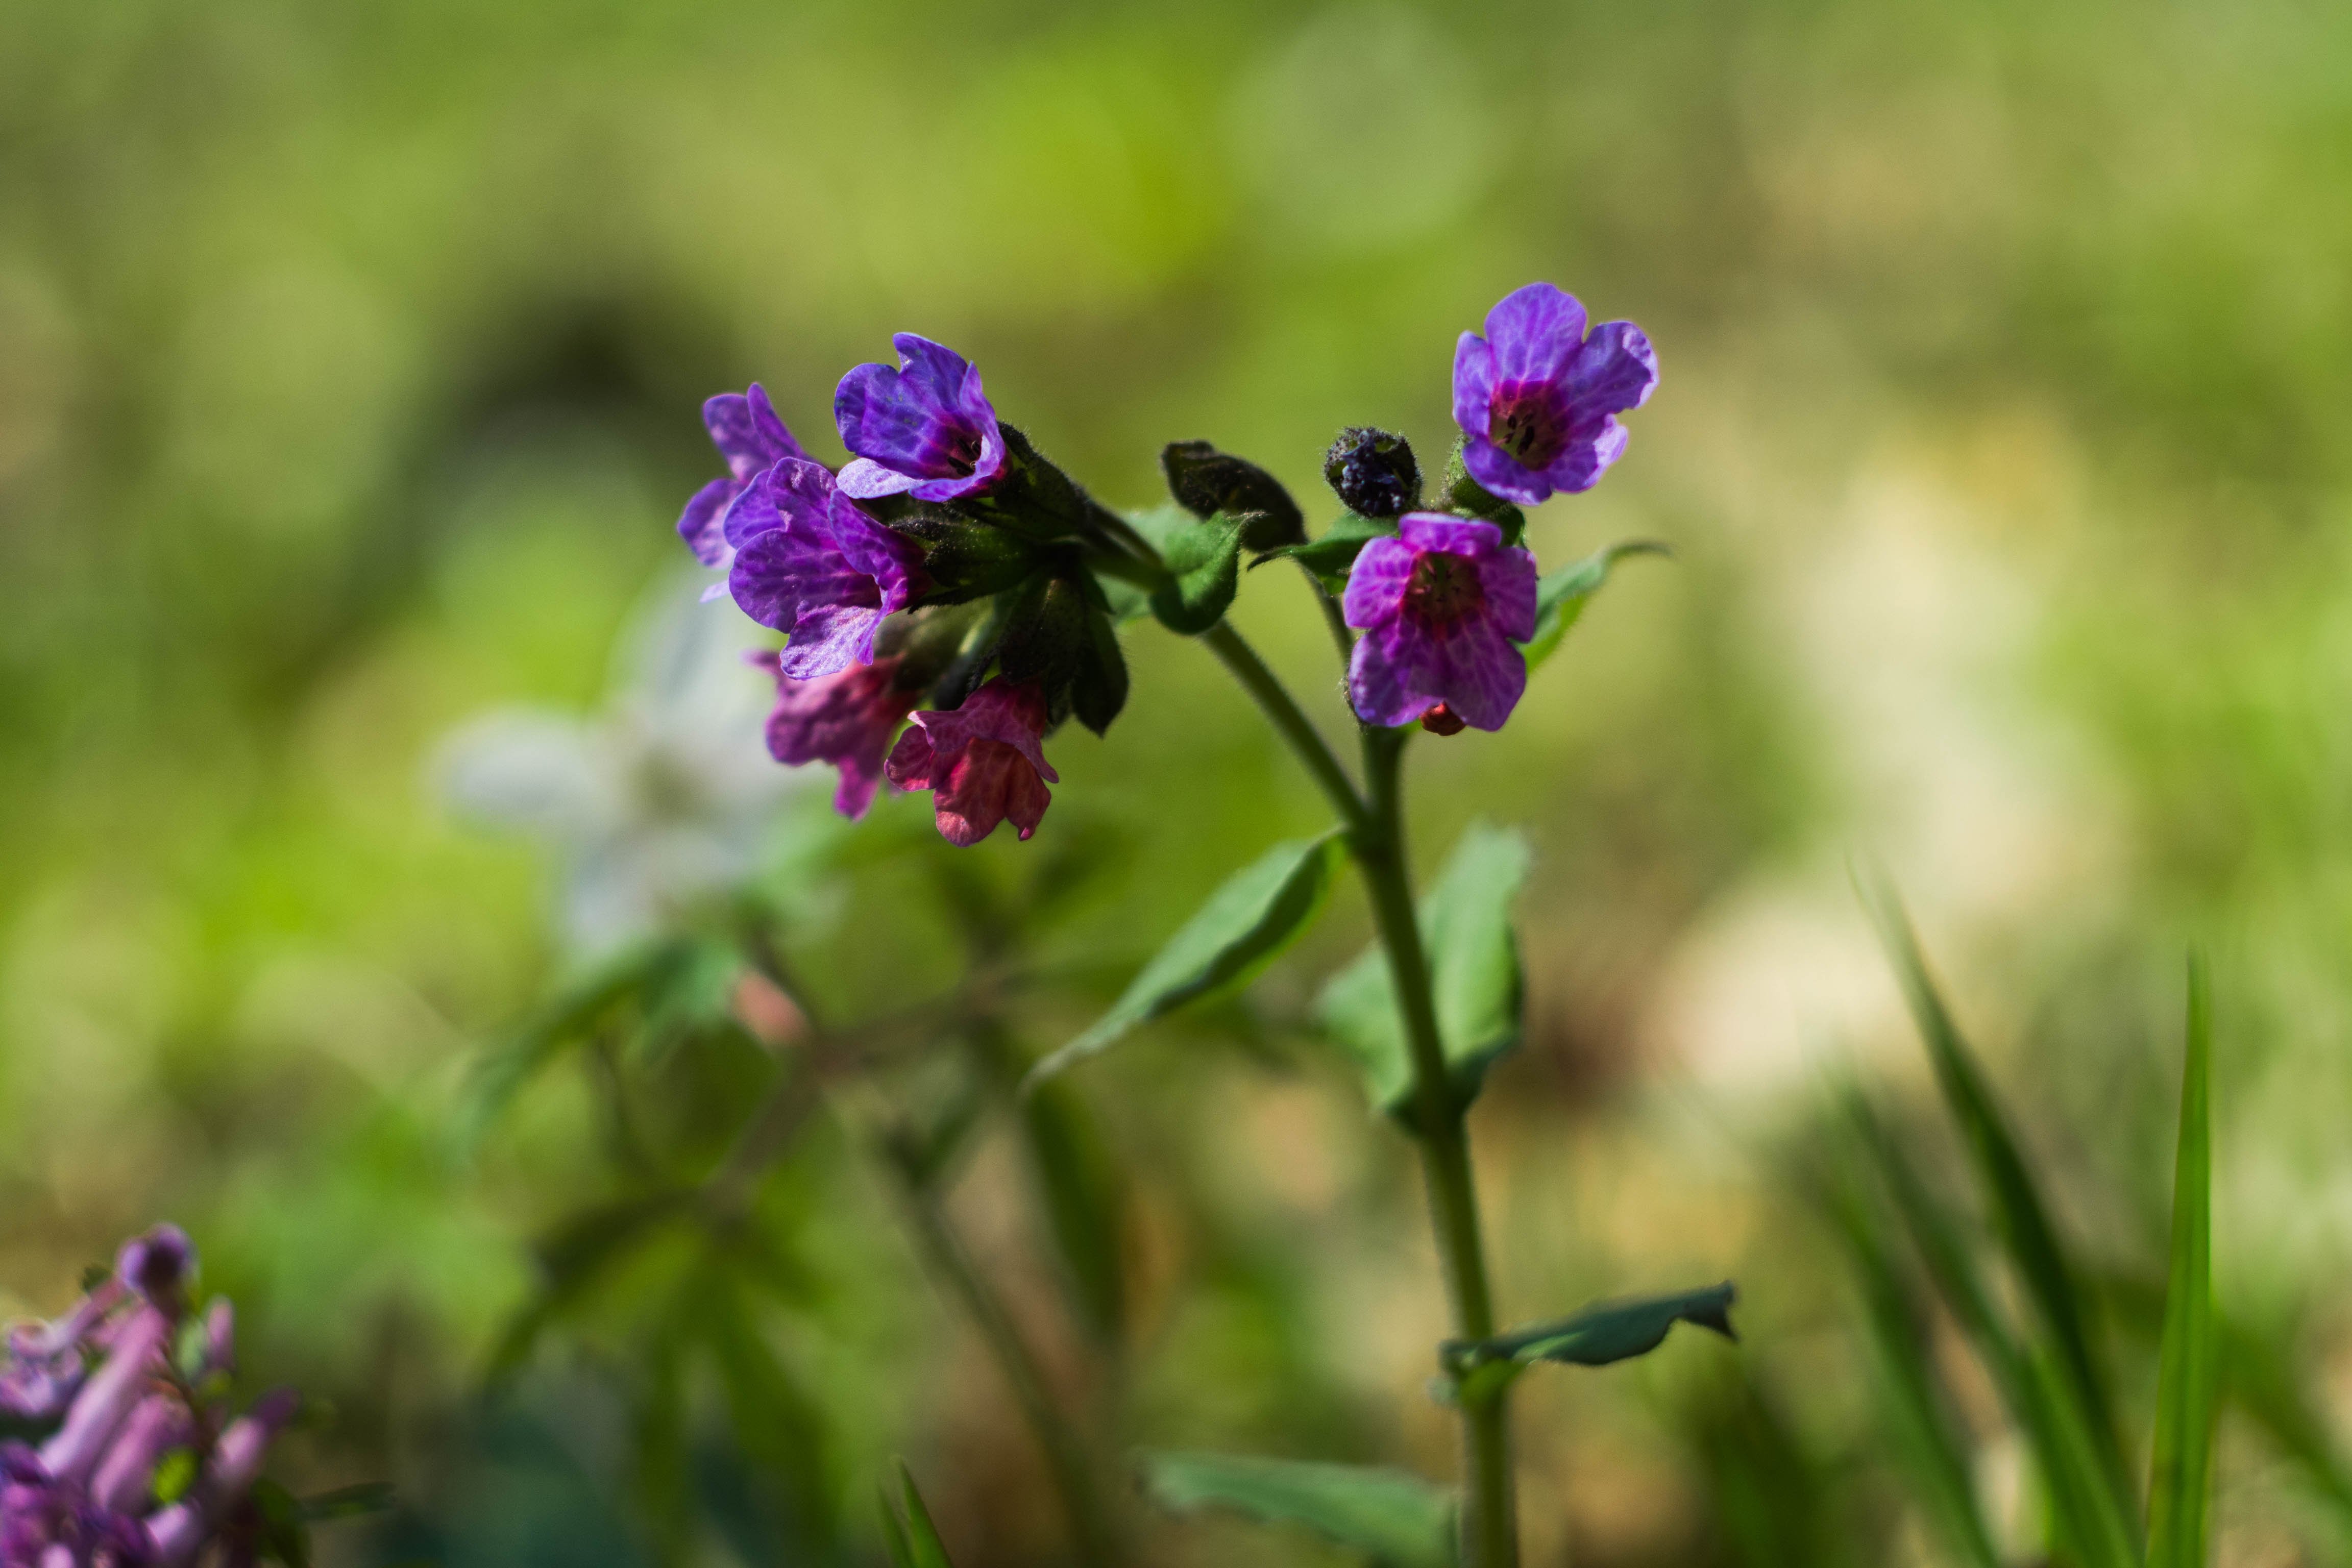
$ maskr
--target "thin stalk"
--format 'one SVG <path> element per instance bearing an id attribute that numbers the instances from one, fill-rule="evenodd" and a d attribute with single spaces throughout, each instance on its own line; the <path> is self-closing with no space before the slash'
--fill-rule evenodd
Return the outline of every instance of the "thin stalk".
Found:
<path id="1" fill-rule="evenodd" d="M 1252 647 L 1224 621 L 1221 621 L 1200 638 L 1224 665 L 1255 701 L 1327 796 L 1353 837 L 1361 837 L 1372 825 L 1369 809 L 1328 742 Z"/>
<path id="2" fill-rule="evenodd" d="M 1000 1297 L 973 1264 L 935 1193 L 899 1170 L 901 1194 L 926 1262 L 937 1278 L 955 1295 L 982 1336 L 1023 1410 L 1065 1502 L 1080 1561 L 1095 1568 L 1111 1568 L 1119 1559 L 1116 1531 L 1080 1436 L 1051 1393 L 1038 1360 Z"/>
<path id="3" fill-rule="evenodd" d="M 1421 938 L 1406 858 L 1401 803 L 1401 763 L 1407 732 L 1367 726 L 1362 747 L 1370 789 L 1370 827 L 1354 837 L 1354 855 L 1370 889 L 1379 935 L 1387 957 L 1413 1069 L 1414 1110 L 1412 1131 L 1421 1145 L 1426 1189 L 1457 1339 L 1474 1341 L 1493 1337 L 1496 1328 L 1463 1110 L 1453 1094 L 1437 1018 L 1428 961 Z M 1507 1407 L 1507 1387 L 1475 1397 L 1464 1393 L 1465 1505 L 1463 1521 L 1463 1558 L 1471 1568 L 1515 1568 L 1517 1561 L 1515 1496 Z"/>

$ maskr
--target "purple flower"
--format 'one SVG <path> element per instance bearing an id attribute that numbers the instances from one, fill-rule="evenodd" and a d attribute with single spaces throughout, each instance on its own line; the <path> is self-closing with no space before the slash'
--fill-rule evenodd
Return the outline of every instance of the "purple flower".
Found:
<path id="1" fill-rule="evenodd" d="M 761 384 L 753 382 L 745 395 L 727 394 L 710 397 L 703 405 L 704 421 L 715 445 L 728 462 L 729 475 L 708 483 L 689 500 L 677 523 L 678 533 L 703 565 L 723 569 L 731 562 L 734 542 L 725 526 L 727 515 L 755 478 L 785 458 L 806 460 L 808 457 L 776 414 Z M 716 584 L 707 597 L 717 596 Z"/>
<path id="2" fill-rule="evenodd" d="M 908 605 L 920 562 L 919 547 L 870 518 L 835 482 L 832 473 L 814 462 L 786 458 L 754 480 L 730 512 L 725 531 L 737 551 L 728 582 L 736 602 L 753 619 L 791 637 L 779 668 L 793 679 L 810 679 L 872 661 L 875 631 L 886 616 Z"/>
<path id="3" fill-rule="evenodd" d="M 942 836 L 961 847 L 978 844 L 1009 817 L 1024 841 L 1032 836 L 1051 802 L 1047 784 L 1060 781 L 1042 752 L 1041 738 L 1048 717 L 1044 695 L 1034 683 L 1013 683 L 1000 675 L 977 689 L 955 711 L 919 711 L 887 761 L 888 780 L 903 790 L 934 792 L 936 823 Z"/>
<path id="4" fill-rule="evenodd" d="M 204 1316 L 204 1332 L 175 1376 L 171 1361 L 195 1255 L 184 1232 L 165 1225 L 124 1246 L 116 1275 L 100 1283 L 70 1314 L 53 1324 L 13 1331 L 0 1349 L 0 1391 L 18 1392 L 39 1384 L 40 1399 L 7 1403 L 11 1413 L 54 1426 L 37 1448 L 23 1443 L 0 1444 L 0 1568 L 183 1568 L 224 1548 L 232 1562 L 256 1522 L 250 1491 L 269 1441 L 299 1407 L 290 1392 L 274 1392 L 237 1419 L 194 1393 L 232 1363 L 233 1319 L 226 1302 L 215 1302 Z M 148 1514 L 160 1461 L 173 1449 L 194 1449 L 197 1471 L 182 1500 Z"/>
<path id="5" fill-rule="evenodd" d="M 181 1309 L 183 1293 L 196 1267 L 196 1252 L 187 1235 L 177 1226 L 165 1223 L 124 1244 L 119 1252 L 116 1275 L 122 1284 L 164 1312 L 175 1314 Z"/>
<path id="6" fill-rule="evenodd" d="M 856 820 L 866 813 L 882 782 L 886 757 L 892 737 L 916 702 L 917 693 L 899 690 L 897 684 L 903 660 L 895 656 L 806 680 L 793 679 L 782 672 L 776 653 L 750 655 L 750 661 L 777 676 L 778 701 L 765 727 L 770 752 L 779 763 L 797 766 L 818 761 L 835 764 L 840 773 L 834 805 L 841 815 Z"/>
<path id="7" fill-rule="evenodd" d="M 1459 341 L 1454 372 L 1454 414 L 1465 439 L 1463 459 L 1472 477 L 1493 495 L 1531 506 L 1558 491 L 1589 490 L 1624 450 L 1628 435 L 1614 416 L 1646 402 L 1658 381 L 1657 359 L 1646 336 L 1630 321 L 1607 322 L 1586 336 L 1587 314 L 1579 301 L 1549 283 L 1529 283 L 1504 299 L 1486 317 L 1486 338 L 1465 331 Z"/>
<path id="8" fill-rule="evenodd" d="M 1502 727 L 1525 689 L 1526 659 L 1515 644 L 1533 637 L 1537 614 L 1537 568 L 1529 551 L 1502 544 L 1501 529 L 1488 522 L 1418 511 L 1401 518 L 1398 535 L 1373 539 L 1358 554 L 1342 599 L 1346 624 L 1362 631 L 1350 662 L 1349 690 L 1354 710 L 1366 722 L 1386 726 L 1405 724 L 1442 705 L 1460 722 L 1491 731 Z"/>
<path id="9" fill-rule="evenodd" d="M 837 387 L 834 408 L 844 444 L 856 456 L 840 473 L 841 487 L 861 500 L 908 492 L 920 500 L 945 501 L 982 491 L 995 480 L 1004 463 L 1005 446 L 995 412 L 983 394 L 978 371 L 952 351 L 913 333 L 898 333 L 892 340 L 902 363 L 897 372 L 881 363 L 864 363 L 846 374 Z"/>

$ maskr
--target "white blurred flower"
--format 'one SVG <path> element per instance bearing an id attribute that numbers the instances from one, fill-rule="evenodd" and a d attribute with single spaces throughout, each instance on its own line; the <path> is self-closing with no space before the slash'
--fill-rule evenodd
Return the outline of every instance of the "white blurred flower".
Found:
<path id="1" fill-rule="evenodd" d="M 665 582 L 653 591 L 619 641 L 612 695 L 602 713 L 584 718 L 544 709 L 510 709 L 484 714 L 456 730 L 437 750 L 438 793 L 461 819 L 538 837 L 565 858 L 561 918 L 567 942 L 584 954 L 605 951 L 656 930 L 678 904 L 744 879 L 755 868 L 765 831 L 782 798 L 807 785 L 810 775 L 778 765 L 766 752 L 762 726 L 773 683 L 743 662 L 758 634 L 730 602 L 702 603 L 699 580 Z"/>

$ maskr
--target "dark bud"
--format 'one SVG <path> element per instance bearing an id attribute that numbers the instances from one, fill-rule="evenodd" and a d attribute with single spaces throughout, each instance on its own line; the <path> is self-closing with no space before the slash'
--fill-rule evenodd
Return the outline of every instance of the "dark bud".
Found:
<path id="1" fill-rule="evenodd" d="M 1115 633 L 1097 590 L 1082 574 L 1062 576 L 1040 576 L 1006 598 L 1005 629 L 997 655 L 1000 669 L 1009 680 L 1034 682 L 1045 693 L 1050 720 L 1055 724 L 1073 715 L 1097 733 L 1103 732 L 1123 707 L 1128 694 L 1128 674 Z"/>
<path id="2" fill-rule="evenodd" d="M 1369 426 L 1345 428 L 1327 454 L 1324 470 L 1328 482 L 1348 510 L 1366 518 L 1393 518 L 1418 508 L 1422 499 L 1422 479 L 1418 464 L 1410 444 L 1401 436 Z"/>
<path id="3" fill-rule="evenodd" d="M 1089 605 L 1087 616 L 1087 640 L 1081 648 L 1071 688 L 1072 709 L 1079 721 L 1097 735 L 1103 734 L 1122 710 L 1129 694 L 1129 674 L 1111 618 L 1101 607 Z"/>
<path id="4" fill-rule="evenodd" d="M 1465 721 L 1457 715 L 1445 704 L 1441 702 L 1424 712 L 1420 719 L 1421 727 L 1428 732 L 1442 736 L 1449 736 L 1460 733 L 1465 727 Z"/>
<path id="5" fill-rule="evenodd" d="M 1285 488 L 1270 473 L 1244 459 L 1220 452 L 1205 440 L 1171 443 L 1162 450 L 1162 465 L 1171 495 L 1186 510 L 1203 521 L 1221 513 L 1242 524 L 1241 545 L 1250 552 L 1263 552 L 1306 540 L 1304 516 Z"/>

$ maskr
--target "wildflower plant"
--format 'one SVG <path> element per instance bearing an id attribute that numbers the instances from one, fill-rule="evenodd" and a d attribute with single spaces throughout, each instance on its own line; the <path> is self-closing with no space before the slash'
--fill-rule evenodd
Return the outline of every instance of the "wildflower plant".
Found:
<path id="1" fill-rule="evenodd" d="M 1106 734 L 1129 702 L 1124 629 L 1148 619 L 1205 647 L 1230 672 L 1328 802 L 1334 825 L 1313 840 L 1280 845 L 1235 875 L 1167 942 L 1097 1024 L 1027 1071 L 1027 1093 L 1154 1018 L 1243 986 L 1309 928 L 1344 863 L 1366 882 L 1378 945 L 1333 981 L 1318 1013 L 1328 1032 L 1364 1067 L 1371 1099 L 1419 1148 L 1453 1320 L 1432 1361 L 1465 1434 L 1460 1498 L 1394 1472 L 1163 1454 L 1146 1466 L 1160 1496 L 1302 1520 L 1362 1550 L 1393 1557 L 1395 1542 L 1356 1539 L 1348 1520 L 1366 1511 L 1459 1523 L 1462 1563 L 1497 1568 L 1517 1561 L 1507 1410 L 1510 1384 L 1538 1360 L 1597 1365 L 1648 1352 L 1680 1321 L 1730 1333 L 1728 1285 L 1605 1305 L 1564 1320 L 1503 1332 L 1486 1268 L 1465 1119 L 1490 1062 L 1518 1041 L 1523 984 L 1508 906 L 1528 863 L 1517 834 L 1475 828 L 1429 899 L 1416 901 L 1405 840 L 1404 757 L 1416 729 L 1439 736 L 1504 730 L 1543 659 L 1634 543 L 1545 572 L 1526 542 L 1525 505 L 1591 489 L 1626 449 L 1624 414 L 1643 404 L 1658 381 L 1655 353 L 1629 321 L 1592 327 L 1574 297 L 1541 282 L 1510 294 L 1459 344 L 1452 392 L 1460 440 L 1433 488 L 1404 437 L 1360 426 L 1343 432 L 1324 464 L 1342 512 L 1311 537 L 1303 507 L 1263 468 L 1200 441 L 1173 442 L 1161 454 L 1173 506 L 1124 514 L 1102 503 L 997 412 L 971 363 L 937 342 L 900 333 L 896 363 L 864 363 L 840 379 L 833 408 L 850 460 L 836 472 L 809 457 L 757 387 L 711 400 L 704 416 L 729 470 L 690 500 L 678 531 L 745 615 L 787 639 L 759 660 L 778 682 L 768 742 L 779 763 L 836 766 L 840 812 L 860 817 L 881 788 L 930 795 L 939 834 L 969 847 L 1009 821 L 1022 840 L 1042 832 L 1053 801 L 1052 735 L 1070 720 Z M 1247 567 L 1289 560 L 1340 656 L 1360 763 L 1355 771 L 1225 616 L 1244 577 Z M 1443 1523 L 1423 1533 L 1431 1563 L 1453 1556 Z"/>

